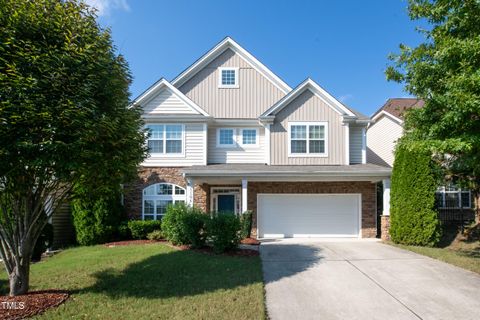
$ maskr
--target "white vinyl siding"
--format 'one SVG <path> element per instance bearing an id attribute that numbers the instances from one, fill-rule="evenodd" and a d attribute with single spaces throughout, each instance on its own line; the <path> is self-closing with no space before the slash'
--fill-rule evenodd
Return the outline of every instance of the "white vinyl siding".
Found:
<path id="1" fill-rule="evenodd" d="M 217 147 L 218 137 L 218 128 L 212 127 L 208 127 L 208 164 L 221 163 L 265 163 L 265 132 L 264 128 L 251 127 L 233 127 L 235 140 L 233 146 L 227 146 Z M 257 145 L 242 145 L 242 131 L 247 129 L 257 129 Z M 223 126 L 222 129 L 226 129 Z"/>
<path id="2" fill-rule="evenodd" d="M 282 91 L 231 49 L 228 49 L 215 59 L 184 84 L 179 87 L 179 90 L 204 109 L 207 113 L 216 118 L 255 119 L 285 95 Z M 238 89 L 232 90 L 226 90 L 219 87 L 219 68 L 238 68 L 237 79 L 238 85 Z"/>
<path id="3" fill-rule="evenodd" d="M 393 166 L 395 145 L 398 140 L 403 134 L 403 129 L 402 125 L 387 116 L 382 116 L 381 118 L 377 119 L 375 123 L 368 128 L 367 133 L 367 163 L 371 163 L 379 165 L 384 165 Z"/>
<path id="4" fill-rule="evenodd" d="M 177 97 L 177 96 L 167 89 L 163 89 L 151 100 L 145 103 L 144 107 L 143 105 L 144 114 L 148 114 L 152 115 L 157 114 L 200 114 L 194 110 L 183 101 Z"/>
<path id="5" fill-rule="evenodd" d="M 350 164 L 361 164 L 362 162 L 362 128 L 364 127 L 360 127 L 350 126 L 349 131 L 349 135 L 350 149 L 349 153 L 350 157 Z"/>
<path id="6" fill-rule="evenodd" d="M 184 154 L 182 155 L 168 154 L 168 156 L 164 156 L 155 154 L 149 156 L 142 164 L 142 166 L 180 166 L 201 165 L 205 164 L 204 153 L 205 148 L 204 125 L 203 123 L 188 123 L 184 125 Z"/>
<path id="7" fill-rule="evenodd" d="M 309 89 L 301 94 L 281 110 L 276 116 L 274 124 L 271 127 L 271 165 L 340 165 L 345 163 L 345 130 L 342 121 L 341 116 L 329 106 L 315 95 Z M 325 151 L 329 152 L 327 156 L 289 156 L 290 141 L 289 132 L 289 124 L 296 122 L 323 122 L 327 123 Z"/>

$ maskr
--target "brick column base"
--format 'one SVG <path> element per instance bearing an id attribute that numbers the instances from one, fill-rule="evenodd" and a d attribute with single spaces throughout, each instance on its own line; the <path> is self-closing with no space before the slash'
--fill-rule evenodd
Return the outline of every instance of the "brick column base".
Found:
<path id="1" fill-rule="evenodd" d="M 389 229 L 390 227 L 390 216 L 382 215 L 381 218 L 381 239 L 385 241 L 389 241 L 390 239 Z"/>

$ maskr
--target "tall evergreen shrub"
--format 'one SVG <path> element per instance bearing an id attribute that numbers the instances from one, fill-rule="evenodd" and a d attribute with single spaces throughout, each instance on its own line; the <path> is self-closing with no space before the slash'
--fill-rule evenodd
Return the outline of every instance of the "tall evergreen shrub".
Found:
<path id="1" fill-rule="evenodd" d="M 411 150 L 400 143 L 396 149 L 392 175 L 391 188 L 391 216 L 390 235 L 393 242 L 410 245 L 433 246 L 439 242 L 441 235 L 441 229 L 437 214 L 435 210 L 435 194 L 437 186 L 437 181 L 435 175 L 435 168 L 430 153 L 426 151 Z"/>

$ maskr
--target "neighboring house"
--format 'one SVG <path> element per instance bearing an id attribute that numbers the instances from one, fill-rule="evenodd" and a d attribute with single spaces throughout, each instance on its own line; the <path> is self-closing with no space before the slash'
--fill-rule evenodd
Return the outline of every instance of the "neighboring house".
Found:
<path id="1" fill-rule="evenodd" d="M 169 204 L 183 202 L 194 205 L 208 212 L 228 212 L 240 214 L 248 210 L 254 211 L 252 234 L 258 237 L 376 237 L 376 183 L 383 180 L 388 181 L 391 174 L 390 168 L 367 163 L 365 133 L 369 118 L 343 105 L 311 79 L 307 79 L 293 89 L 232 39 L 227 37 L 170 82 L 161 78 L 131 104 L 142 109 L 144 122 L 151 134 L 147 142 L 151 153 L 139 169 L 138 179 L 126 187 L 125 206 L 131 218 L 150 220 L 162 218 Z"/>
<path id="2" fill-rule="evenodd" d="M 393 167 L 395 145 L 402 136 L 404 131 L 403 129 L 405 112 L 414 108 L 420 108 L 424 106 L 424 100 L 413 98 L 391 98 L 376 112 L 371 117 L 371 122 L 368 126 L 366 135 L 367 137 L 367 162 L 380 165 Z M 437 204 L 441 220 L 446 221 L 461 221 L 474 219 L 473 201 L 471 192 L 468 190 L 463 190 L 452 185 L 444 186 L 439 188 L 436 195 L 437 199 Z M 382 202 L 388 206 L 389 198 L 384 198 Z M 388 182 L 383 188 L 390 188 Z M 381 219 L 388 219 L 387 216 Z M 389 222 L 384 222 L 385 226 Z M 385 235 L 387 233 L 381 232 Z"/>

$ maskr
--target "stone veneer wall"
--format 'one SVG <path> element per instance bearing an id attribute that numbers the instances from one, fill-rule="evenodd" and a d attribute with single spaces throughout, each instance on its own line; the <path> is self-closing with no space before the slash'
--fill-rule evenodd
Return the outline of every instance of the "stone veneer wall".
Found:
<path id="1" fill-rule="evenodd" d="M 381 218 L 381 239 L 385 241 L 389 241 L 390 239 L 389 231 L 390 225 L 390 216 L 382 215 Z"/>
<path id="2" fill-rule="evenodd" d="M 257 218 L 256 214 L 257 204 L 257 194 L 260 193 L 337 193 L 360 193 L 362 197 L 362 238 L 372 238 L 376 237 L 376 184 L 369 182 L 249 182 L 248 187 L 248 209 L 254 211 L 252 230 L 252 237 L 256 237 Z"/>
<path id="3" fill-rule="evenodd" d="M 143 189 L 153 184 L 165 182 L 175 184 L 180 186 L 186 189 L 186 182 L 179 170 L 182 168 L 174 167 L 140 167 L 138 171 L 138 175 L 136 179 L 130 183 L 125 185 L 125 189 L 124 202 L 126 211 L 129 219 L 141 219 L 142 211 L 142 195 Z M 208 185 L 194 185 L 194 205 L 205 211 L 208 211 L 209 205 L 207 200 L 209 195 L 209 189 Z"/>

